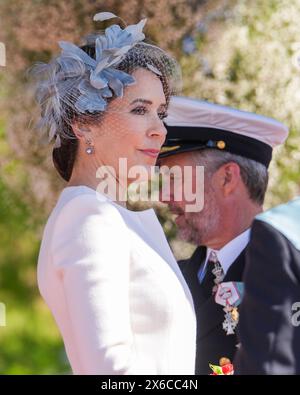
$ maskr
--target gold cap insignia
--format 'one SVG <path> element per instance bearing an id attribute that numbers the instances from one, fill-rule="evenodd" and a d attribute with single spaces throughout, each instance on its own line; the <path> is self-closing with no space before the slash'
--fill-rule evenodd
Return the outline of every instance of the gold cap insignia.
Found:
<path id="1" fill-rule="evenodd" d="M 160 153 L 160 154 L 162 153 L 169 152 L 175 150 L 176 150 L 182 146 L 179 145 L 177 146 L 168 147 L 166 146 L 161 148 Z"/>
<path id="2" fill-rule="evenodd" d="M 226 147 L 226 143 L 222 140 L 221 140 L 217 142 L 217 147 L 222 150 L 223 149 Z"/>

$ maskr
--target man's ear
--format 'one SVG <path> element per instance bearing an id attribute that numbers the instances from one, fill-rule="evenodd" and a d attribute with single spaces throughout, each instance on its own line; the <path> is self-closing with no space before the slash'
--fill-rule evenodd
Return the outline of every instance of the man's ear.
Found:
<path id="1" fill-rule="evenodd" d="M 234 192 L 239 184 L 241 180 L 241 176 L 240 169 L 239 165 L 234 162 L 228 162 L 222 166 L 218 169 L 220 186 L 222 190 L 224 197 L 228 196 Z"/>

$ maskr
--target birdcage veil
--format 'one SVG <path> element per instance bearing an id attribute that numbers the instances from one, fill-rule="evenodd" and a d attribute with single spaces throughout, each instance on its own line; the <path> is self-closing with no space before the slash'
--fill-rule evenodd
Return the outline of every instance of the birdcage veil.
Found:
<path id="1" fill-rule="evenodd" d="M 143 19 L 137 25 L 130 25 L 122 29 L 119 25 L 115 24 L 108 27 L 105 31 L 91 34 L 86 37 L 84 43 L 80 47 L 72 43 L 63 41 L 58 42 L 62 52 L 48 63 L 38 63 L 29 71 L 35 82 L 35 96 L 41 110 L 41 115 L 37 129 L 46 134 L 49 142 L 55 141 L 54 148 L 59 148 L 63 140 L 77 139 L 70 127 L 74 121 L 79 119 L 82 123 L 98 122 L 102 119 L 104 114 L 110 112 L 110 103 L 116 98 L 124 98 L 124 89 L 136 83 L 133 73 L 138 68 L 144 68 L 157 76 L 162 84 L 167 103 L 171 95 L 179 92 L 181 78 L 180 69 L 177 63 L 170 55 L 160 48 L 144 41 L 145 37 L 143 29 L 147 20 Z M 105 12 L 94 15 L 94 20 L 101 21 L 117 17 L 113 14 Z M 119 111 L 115 107 L 113 111 Z"/>

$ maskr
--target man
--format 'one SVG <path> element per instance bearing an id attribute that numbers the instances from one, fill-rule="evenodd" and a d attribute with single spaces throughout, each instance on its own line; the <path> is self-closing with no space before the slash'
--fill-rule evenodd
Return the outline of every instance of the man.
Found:
<path id="1" fill-rule="evenodd" d="M 225 357 L 233 360 L 238 343 L 233 322 L 237 322 L 238 309 L 233 306 L 226 316 L 224 310 L 226 306 L 216 303 L 219 290 L 216 285 L 228 283 L 230 288 L 241 284 L 245 261 L 245 254 L 249 239 L 251 225 L 254 217 L 263 210 L 263 203 L 268 181 L 268 166 L 271 160 L 273 147 L 284 142 L 288 132 L 285 126 L 272 119 L 193 99 L 178 97 L 173 97 L 168 111 L 169 115 L 166 119 L 168 134 L 160 155 L 159 164 L 171 168 L 176 165 L 183 169 L 187 166 L 204 166 L 204 208 L 198 212 L 187 212 L 187 200 L 175 201 L 174 196 L 170 194 L 168 203 L 172 212 L 177 214 L 176 223 L 179 230 L 179 236 L 199 246 L 189 260 L 178 262 L 193 296 L 198 325 L 197 336 L 196 374 L 210 374 L 209 363 L 218 365 L 220 358 Z"/>
<path id="2" fill-rule="evenodd" d="M 245 283 L 245 293 L 241 311 L 239 334 L 241 345 L 236 357 L 235 364 L 237 374 L 300 374 L 300 197 L 287 204 L 282 205 L 257 216 L 253 224 L 249 246 L 246 257 L 247 262 L 244 279 Z"/>

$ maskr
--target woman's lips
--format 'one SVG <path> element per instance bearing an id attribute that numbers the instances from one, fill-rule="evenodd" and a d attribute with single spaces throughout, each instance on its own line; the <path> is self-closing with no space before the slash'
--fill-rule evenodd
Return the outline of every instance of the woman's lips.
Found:
<path id="1" fill-rule="evenodd" d="M 153 158 L 156 158 L 158 155 L 160 151 L 161 150 L 151 149 L 147 149 L 143 150 L 140 150 L 140 151 L 149 156 Z"/>

